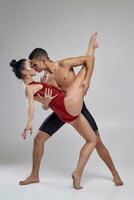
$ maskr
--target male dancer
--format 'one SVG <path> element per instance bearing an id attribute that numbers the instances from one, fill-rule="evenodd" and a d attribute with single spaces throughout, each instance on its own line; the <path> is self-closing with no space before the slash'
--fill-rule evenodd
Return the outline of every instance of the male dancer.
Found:
<path id="1" fill-rule="evenodd" d="M 65 92 L 66 92 L 66 90 L 69 86 L 74 80 L 76 76 L 74 72 L 73 67 L 79 66 L 85 64 L 85 58 L 83 57 L 70 58 L 66 59 L 56 62 L 51 61 L 48 56 L 47 52 L 42 49 L 38 48 L 33 50 L 31 54 L 30 53 L 29 58 L 36 71 L 40 72 L 44 70 L 44 72 L 49 72 L 49 77 L 48 75 L 46 79 L 46 73 L 44 73 L 44 77 L 42 80 L 52 85 Z M 20 185 L 24 185 L 32 183 L 39 182 L 39 170 L 41 161 L 44 151 L 44 144 L 47 140 L 49 138 L 58 130 L 62 127 L 65 123 L 59 119 L 55 112 L 49 115 L 45 121 L 42 124 L 37 135 L 36 135 L 34 139 L 33 158 L 33 164 L 32 171 L 30 175 L 26 180 L 20 181 Z M 123 185 L 123 183 L 114 165 L 110 155 L 107 149 L 101 140 L 97 125 L 94 119 L 88 110 L 85 105 L 85 103 L 83 103 L 82 113 L 88 121 L 97 136 L 97 143 L 96 148 L 97 152 L 101 158 L 105 163 L 109 169 L 113 176 L 113 180 L 116 186 Z M 93 55 L 94 51 L 98 46 L 98 44 L 96 38 L 96 34 L 93 34 L 90 40 L 87 55 Z M 44 102 L 44 108 L 47 109 L 51 99 L 51 96 L 50 99 L 46 98 Z M 83 152 L 86 150 L 86 146 L 83 146 L 80 152 L 80 156 L 82 156 Z M 76 129 L 80 134 L 83 130 L 80 127 L 76 127 Z M 84 84 L 85 90 L 89 87 L 85 85 Z M 80 176 L 78 172 L 75 176 Z"/>

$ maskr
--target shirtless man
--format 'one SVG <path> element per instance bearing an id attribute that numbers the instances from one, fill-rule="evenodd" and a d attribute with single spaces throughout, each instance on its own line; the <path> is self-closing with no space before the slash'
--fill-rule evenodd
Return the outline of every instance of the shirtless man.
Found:
<path id="1" fill-rule="evenodd" d="M 44 76 L 41 80 L 45 82 L 52 85 L 65 92 L 69 86 L 74 80 L 76 76 L 73 68 L 85 64 L 85 56 L 82 56 L 74 58 L 69 58 L 54 62 L 50 60 L 46 51 L 42 49 L 38 48 L 33 50 L 29 57 L 33 66 L 36 70 L 36 71 L 40 72 L 44 70 Z M 39 129 L 38 133 L 34 139 L 33 158 L 33 162 L 32 171 L 29 177 L 18 184 L 23 185 L 32 183 L 39 182 L 39 170 L 41 161 L 44 151 L 44 145 L 47 140 L 58 130 L 66 123 L 61 121 L 54 112 L 48 116 L 44 121 Z M 97 136 L 97 141 L 96 150 L 100 157 L 105 163 L 109 169 L 112 174 L 114 182 L 116 186 L 123 185 L 123 183 L 114 165 L 110 155 L 107 149 L 101 140 L 97 125 L 94 119 L 86 107 L 84 102 L 83 104 L 82 113 L 88 121 Z M 96 38 L 96 34 L 92 34 L 88 48 L 87 55 L 93 55 L 95 49 L 98 45 Z M 48 96 L 42 101 L 44 109 L 48 109 L 48 105 L 51 100 L 51 95 L 47 94 Z M 81 127 L 76 127 L 76 130 L 80 133 L 84 132 Z M 82 156 L 82 152 L 86 150 L 86 146 L 83 146 L 80 152 L 80 156 Z M 85 90 L 90 86 L 84 85 Z M 79 173 L 75 175 L 79 177 Z M 46 75 L 46 71 L 48 72 Z"/>

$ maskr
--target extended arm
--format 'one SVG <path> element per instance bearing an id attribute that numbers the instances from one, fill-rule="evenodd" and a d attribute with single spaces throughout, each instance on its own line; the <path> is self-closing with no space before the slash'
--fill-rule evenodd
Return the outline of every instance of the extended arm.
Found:
<path id="1" fill-rule="evenodd" d="M 27 90 L 28 98 L 28 115 L 27 124 L 32 123 L 34 114 L 34 109 L 35 111 L 34 107 L 34 103 L 33 92 L 34 91 L 30 90 L 28 92 Z"/>
<path id="2" fill-rule="evenodd" d="M 34 113 L 34 100 L 33 96 L 34 94 L 32 89 L 30 88 L 28 88 L 26 92 L 27 93 L 28 101 L 28 105 L 27 118 L 27 122 L 26 127 L 22 133 L 21 136 L 24 138 L 22 139 L 26 139 L 27 134 L 30 132 L 31 135 L 32 133 L 32 128 L 33 130 L 32 124 Z"/>
<path id="3" fill-rule="evenodd" d="M 70 69 L 74 67 L 80 66 L 81 65 L 85 65 L 86 63 L 86 61 L 88 57 L 88 55 L 84 56 L 83 56 L 68 58 L 64 59 L 59 62 L 60 65 L 64 67 L 69 67 Z"/>

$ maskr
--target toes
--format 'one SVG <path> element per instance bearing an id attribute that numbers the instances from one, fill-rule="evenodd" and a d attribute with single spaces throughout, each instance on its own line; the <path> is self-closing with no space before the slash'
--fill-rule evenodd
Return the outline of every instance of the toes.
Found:
<path id="1" fill-rule="evenodd" d="M 19 185 L 24 185 L 25 184 L 22 180 L 21 182 L 20 180 Z"/>
<path id="2" fill-rule="evenodd" d="M 79 187 L 74 187 L 74 189 L 79 190 L 84 188 L 81 186 Z"/>

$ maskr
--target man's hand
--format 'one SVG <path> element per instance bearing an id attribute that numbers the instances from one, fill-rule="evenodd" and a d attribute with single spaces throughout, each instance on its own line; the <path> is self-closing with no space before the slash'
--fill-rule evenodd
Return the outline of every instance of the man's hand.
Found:
<path id="1" fill-rule="evenodd" d="M 21 135 L 23 139 L 27 139 L 26 138 L 29 133 L 32 135 L 33 127 L 32 122 L 28 122 L 26 127 L 22 133 Z"/>
<path id="2" fill-rule="evenodd" d="M 84 91 L 84 97 L 86 94 L 90 84 L 89 83 L 89 82 L 85 80 L 81 83 L 80 87 L 83 87 Z"/>
<path id="3" fill-rule="evenodd" d="M 48 88 L 45 89 L 44 97 L 43 97 L 38 94 L 38 97 L 42 98 L 41 99 L 42 105 L 43 103 L 42 108 L 46 110 L 49 108 L 49 104 L 57 95 L 57 94 L 53 96 L 52 95 L 52 89 Z"/>
<path id="4" fill-rule="evenodd" d="M 49 73 L 46 71 L 45 70 L 44 74 L 45 75 L 40 78 L 40 82 L 47 82 L 49 77 Z"/>

